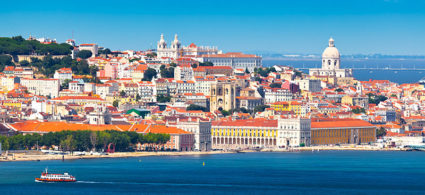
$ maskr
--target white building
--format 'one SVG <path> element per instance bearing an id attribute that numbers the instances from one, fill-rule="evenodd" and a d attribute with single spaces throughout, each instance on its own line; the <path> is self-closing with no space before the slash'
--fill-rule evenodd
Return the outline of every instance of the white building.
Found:
<path id="1" fill-rule="evenodd" d="M 217 47 L 201 46 L 197 46 L 193 43 L 192 42 L 189 46 L 185 47 L 183 47 L 183 55 L 188 56 L 193 56 L 210 55 L 221 54 L 222 52 L 220 49 L 219 51 Z"/>
<path id="2" fill-rule="evenodd" d="M 181 80 L 185 81 L 190 80 L 194 80 L 194 73 L 192 67 L 189 65 L 183 65 L 175 67 L 174 72 L 174 79 L 177 80 Z"/>
<path id="3" fill-rule="evenodd" d="M 21 78 L 19 83 L 23 86 L 27 87 L 27 90 L 31 93 L 35 94 L 36 95 L 46 96 L 50 96 L 50 98 L 55 98 L 59 96 L 60 85 L 58 79 L 39 79 Z"/>
<path id="4" fill-rule="evenodd" d="M 80 50 L 78 51 L 87 50 L 92 52 L 92 57 L 96 57 L 94 56 L 98 55 L 98 45 L 96 44 L 80 44 L 78 49 Z"/>
<path id="5" fill-rule="evenodd" d="M 352 77 L 352 69 L 340 69 L 340 54 L 338 50 L 335 46 L 334 41 L 331 37 L 329 41 L 329 46 L 325 49 L 322 55 L 322 68 L 320 69 L 310 69 L 309 72 L 310 75 L 325 76 L 342 77 Z"/>
<path id="6" fill-rule="evenodd" d="M 140 95 L 141 99 L 140 101 L 145 102 L 156 102 L 156 85 L 149 81 L 141 81 L 139 82 L 138 83 L 138 94 Z"/>
<path id="7" fill-rule="evenodd" d="M 180 94 L 189 93 L 195 93 L 195 82 L 193 81 L 177 81 L 175 82 L 176 84 L 176 93 L 182 93 Z"/>
<path id="8" fill-rule="evenodd" d="M 207 96 L 210 96 L 211 90 L 211 86 L 212 84 L 216 84 L 217 82 L 216 78 L 213 76 L 206 76 L 205 78 L 201 77 L 195 78 L 195 92 L 198 93 L 202 93 Z"/>
<path id="9" fill-rule="evenodd" d="M 280 88 L 267 88 L 263 91 L 265 91 L 265 103 L 267 104 L 284 101 L 290 101 L 293 99 L 293 95 L 289 90 Z"/>
<path id="10" fill-rule="evenodd" d="M 62 68 L 60 69 L 55 71 L 54 76 L 55 79 L 59 79 L 60 85 L 66 80 L 69 79 L 67 80 L 72 80 L 72 69 L 70 68 Z"/>
<path id="11" fill-rule="evenodd" d="M 223 54 L 207 55 L 203 55 L 202 57 L 202 61 L 205 62 L 210 62 L 214 64 L 214 66 L 229 66 L 233 68 L 234 69 L 241 69 L 245 70 L 247 68 L 250 72 L 254 71 L 254 68 L 257 68 L 262 66 L 262 57 L 251 54 L 245 54 L 238 52 L 230 52 L 228 53 Z"/>
<path id="12" fill-rule="evenodd" d="M 194 149 L 200 151 L 210 151 L 212 146 L 211 140 L 211 122 L 209 121 L 203 121 L 198 118 L 194 119 L 189 118 L 185 119 L 183 119 L 177 118 L 176 122 L 172 122 L 168 123 L 167 121 L 167 126 L 172 126 L 193 133 L 195 138 Z"/>
<path id="13" fill-rule="evenodd" d="M 178 42 L 178 37 L 176 33 L 173 43 L 172 41 L 172 43 L 170 48 L 167 47 L 167 43 L 165 42 L 163 34 L 161 34 L 161 36 L 160 40 L 157 45 L 157 57 L 160 58 L 172 58 L 176 59 L 179 58 L 181 51 L 180 47 L 181 45 L 179 41 Z"/>
<path id="14" fill-rule="evenodd" d="M 298 118 L 292 119 L 283 119 L 279 118 L 278 121 L 278 129 L 277 146 L 282 148 L 283 147 L 287 148 L 288 146 L 291 147 L 297 147 L 304 143 L 305 146 L 309 146 L 311 142 L 311 120 L 309 119 L 302 119 Z"/>

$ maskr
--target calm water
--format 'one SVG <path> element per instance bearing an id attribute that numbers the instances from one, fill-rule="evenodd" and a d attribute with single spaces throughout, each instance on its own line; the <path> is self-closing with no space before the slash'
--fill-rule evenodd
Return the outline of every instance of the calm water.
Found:
<path id="1" fill-rule="evenodd" d="M 371 79 L 384 80 L 389 80 L 393 82 L 400 83 L 417 83 L 421 79 L 425 77 L 425 71 L 408 71 L 404 70 L 402 71 L 380 70 L 379 71 L 375 70 L 372 71 L 368 70 L 353 70 L 354 77 L 359 80 L 367 80 Z M 351 68 L 378 67 L 405 68 L 420 68 L 425 69 L 425 59 L 410 59 L 406 60 L 396 59 L 341 59 L 341 68 Z M 286 60 L 263 60 L 263 66 L 283 65 L 287 65 L 292 66 L 297 68 L 310 67 L 321 67 L 321 61 L 316 59 L 314 60 L 307 60 L 303 59 L 299 60 L 295 59 L 290 59 Z M 302 70 L 308 74 L 308 70 Z"/>
<path id="2" fill-rule="evenodd" d="M 194 156 L 156 157 L 148 157 L 117 159 L 93 159 L 65 161 L 23 162 L 14 162 L 0 163 L 0 194 L 136 194 L 147 193 L 154 194 L 158 193 L 171 194 L 277 194 L 289 193 L 294 194 L 425 194 L 425 152 L 378 152 L 356 151 L 322 151 L 324 152 L 284 153 L 250 153 Z M 76 183 L 35 183 L 34 179 L 47 165 L 51 171 L 62 172 L 67 171 L 77 177 L 80 181 Z"/>

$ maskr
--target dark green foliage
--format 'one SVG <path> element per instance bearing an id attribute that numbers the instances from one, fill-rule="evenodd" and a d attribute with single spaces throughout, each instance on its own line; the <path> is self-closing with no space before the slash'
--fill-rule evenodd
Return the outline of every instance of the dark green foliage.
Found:
<path id="1" fill-rule="evenodd" d="M 88 59 L 89 58 L 93 55 L 91 51 L 87 50 L 82 50 L 78 52 L 77 57 L 84 59 Z"/>
<path id="2" fill-rule="evenodd" d="M 170 102 L 171 101 L 171 97 L 169 96 L 158 95 L 157 98 L 157 102 L 161 103 Z"/>
<path id="3" fill-rule="evenodd" d="M 273 88 L 281 88 L 281 83 L 274 83 L 270 84 L 270 87 Z"/>
<path id="4" fill-rule="evenodd" d="M 22 66 L 28 66 L 30 64 L 27 60 L 23 60 L 18 63 Z"/>
<path id="5" fill-rule="evenodd" d="M 152 53 L 150 53 L 146 55 L 146 57 L 151 58 L 156 58 L 157 56 L 158 55 L 154 52 Z"/>
<path id="6" fill-rule="evenodd" d="M 205 112 L 208 112 L 208 109 L 205 107 L 203 107 L 198 105 L 192 104 L 188 106 L 186 110 L 189 110 L 187 111 L 192 110 L 201 110 Z"/>
<path id="7" fill-rule="evenodd" d="M 200 62 L 199 65 L 200 66 L 213 66 L 215 65 L 211 62 L 202 62 L 204 63 Z"/>
<path id="8" fill-rule="evenodd" d="M 336 92 L 344 92 L 344 90 L 340 88 L 335 89 Z"/>
<path id="9" fill-rule="evenodd" d="M 105 55 L 110 54 L 111 54 L 111 50 L 108 48 L 104 49 L 98 50 L 98 53 L 101 54 L 107 54 Z"/>
<path id="10" fill-rule="evenodd" d="M 43 74 L 47 77 L 53 77 L 54 72 L 59 69 L 62 68 L 71 68 L 74 74 L 84 75 L 86 74 L 90 74 L 94 77 L 96 75 L 97 67 L 89 67 L 89 66 L 86 60 L 82 60 L 80 61 L 74 60 L 69 56 L 68 56 L 61 58 L 54 58 L 51 56 L 46 56 L 41 60 L 37 58 L 31 58 L 31 62 L 32 61 L 29 65 L 38 69 L 38 72 Z"/>
<path id="11" fill-rule="evenodd" d="M 260 106 L 256 106 L 254 109 L 254 113 L 259 112 L 263 112 L 265 109 L 271 107 L 267 105 L 258 105 Z"/>
<path id="12" fill-rule="evenodd" d="M 378 129 L 376 133 L 376 136 L 377 138 L 382 137 L 386 135 L 386 131 L 385 128 L 382 127 Z"/>
<path id="13" fill-rule="evenodd" d="M 160 69 L 160 73 L 162 78 L 174 78 L 174 67 L 171 67 L 171 66 L 167 68 L 166 67 L 165 65 L 161 65 Z"/>
<path id="14" fill-rule="evenodd" d="M 369 103 L 372 103 L 377 105 L 382 101 L 384 101 L 388 99 L 388 98 L 382 95 L 377 96 L 377 95 L 370 93 L 368 94 L 367 94 L 369 98 Z"/>
<path id="15" fill-rule="evenodd" d="M 65 43 L 59 44 L 55 43 L 47 44 L 43 44 L 35 40 L 26 40 L 21 37 L 23 36 L 17 36 L 12 38 L 2 37 L 0 39 L 0 54 L 21 55 L 67 55 L 71 54 L 71 49 L 74 48 L 70 45 Z"/>
<path id="16" fill-rule="evenodd" d="M 364 108 L 356 108 L 351 111 L 356 114 L 362 113 L 365 113 L 366 112 Z"/>
<path id="17" fill-rule="evenodd" d="M 263 77 L 267 77 L 270 72 L 276 72 L 275 68 L 271 67 L 269 68 L 260 68 L 256 69 L 256 72 L 262 76 Z"/>
<path id="18" fill-rule="evenodd" d="M 152 81 L 152 78 L 156 76 L 157 74 L 156 70 L 151 68 L 148 68 L 144 73 L 144 78 L 141 80 L 146 81 Z"/>
<path id="19" fill-rule="evenodd" d="M 12 61 L 12 57 L 8 55 L 0 55 L 0 71 L 3 71 L 5 66 L 15 65 L 14 64 Z"/>
<path id="20" fill-rule="evenodd" d="M 69 89 L 69 82 L 72 80 L 68 79 L 65 79 L 63 83 L 61 85 L 60 87 L 62 89 L 60 90 L 65 89 Z"/>
<path id="21" fill-rule="evenodd" d="M 114 100 L 113 102 L 113 106 L 117 108 L 119 105 L 119 104 L 118 100 Z"/>
<path id="22" fill-rule="evenodd" d="M 223 114 L 222 115 L 226 117 L 227 116 L 231 115 L 232 113 L 229 111 L 223 110 L 219 111 Z"/>
<path id="23" fill-rule="evenodd" d="M 20 134 L 10 137 L 0 136 L 0 142 L 3 150 L 19 150 L 35 148 L 38 146 L 45 146 L 49 147 L 53 145 L 60 146 L 62 150 L 71 151 L 89 151 L 93 149 L 101 150 L 106 148 L 109 143 L 115 144 L 116 151 L 127 151 L 131 150 L 131 147 L 138 143 L 145 144 L 165 144 L 170 139 L 170 135 L 166 134 L 155 134 L 149 133 L 144 135 L 129 131 L 125 132 L 108 130 L 106 131 L 94 131 L 82 130 L 80 131 L 71 131 L 51 132 L 43 135 L 37 134 L 30 134 L 24 135 Z"/>

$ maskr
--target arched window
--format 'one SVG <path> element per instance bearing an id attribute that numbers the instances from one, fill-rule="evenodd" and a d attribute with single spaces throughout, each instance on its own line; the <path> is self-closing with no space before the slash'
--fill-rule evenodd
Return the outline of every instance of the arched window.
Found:
<path id="1" fill-rule="evenodd" d="M 337 64 L 337 60 L 335 60 L 334 63 L 335 67 Z"/>
<path id="2" fill-rule="evenodd" d="M 328 60 L 328 65 L 331 65 L 331 60 Z"/>

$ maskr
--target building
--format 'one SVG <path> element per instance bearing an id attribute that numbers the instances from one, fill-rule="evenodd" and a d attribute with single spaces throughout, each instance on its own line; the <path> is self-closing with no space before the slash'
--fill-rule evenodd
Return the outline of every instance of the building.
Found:
<path id="1" fill-rule="evenodd" d="M 98 55 L 98 45 L 96 44 L 80 44 L 78 48 L 80 50 L 78 51 L 87 50 L 92 52 L 92 57 L 94 57 Z"/>
<path id="2" fill-rule="evenodd" d="M 194 73 L 192 67 L 189 65 L 183 65 L 181 66 L 177 66 L 174 70 L 174 79 L 177 80 L 181 80 L 185 81 L 190 80 L 194 80 Z"/>
<path id="3" fill-rule="evenodd" d="M 228 52 L 230 53 L 211 55 L 203 55 L 202 57 L 202 61 L 205 62 L 210 62 L 214 64 L 214 66 L 229 66 L 233 68 L 234 69 L 243 69 L 243 70 L 247 69 L 251 72 L 253 72 L 255 67 L 256 68 L 261 67 L 262 65 L 262 58 L 259 56 L 254 55 L 250 54 L 246 54 L 235 52 Z"/>
<path id="4" fill-rule="evenodd" d="M 310 69 L 308 73 L 312 76 L 328 76 L 340 78 L 348 77 L 352 77 L 352 69 L 341 69 L 340 66 L 340 54 L 338 50 L 335 46 L 334 41 L 331 37 L 329 40 L 329 45 L 324 51 L 322 55 L 322 68 L 320 69 Z"/>
<path id="5" fill-rule="evenodd" d="M 194 69 L 193 68 L 194 74 L 194 76 L 199 76 L 204 77 L 208 75 L 228 76 L 231 76 L 233 73 L 233 68 L 229 66 L 200 66 Z"/>
<path id="6" fill-rule="evenodd" d="M 189 46 L 185 47 L 183 47 L 183 55 L 186 56 L 195 56 L 208 55 L 212 55 L 221 53 L 223 52 L 216 47 L 202 46 L 198 46 L 193 43 L 192 42 Z"/>
<path id="7" fill-rule="evenodd" d="M 66 80 L 72 80 L 72 69 L 70 68 L 62 68 L 60 69 L 55 71 L 54 76 L 54 78 L 59 80 L 60 85 L 62 85 L 62 83 Z"/>
<path id="8" fill-rule="evenodd" d="M 178 37 L 176 33 L 173 43 L 172 41 L 172 43 L 170 48 L 167 47 L 167 43 L 165 42 L 163 34 L 161 34 L 160 40 L 157 45 L 157 57 L 160 58 L 171 58 L 176 59 L 180 57 L 182 52 L 181 48 L 181 44 L 178 40 Z"/>
<path id="9" fill-rule="evenodd" d="M 225 81 L 221 80 L 216 83 L 212 84 L 211 83 L 210 102 L 210 111 L 223 110 L 231 110 L 235 108 L 236 108 L 236 86 L 235 82 L 230 81 L 226 80 Z"/>
<path id="10" fill-rule="evenodd" d="M 299 80 L 297 81 L 300 89 L 304 91 L 315 92 L 320 92 L 321 90 L 321 80 L 303 79 L 304 80 Z"/>
<path id="11" fill-rule="evenodd" d="M 270 104 L 271 108 L 272 108 L 276 111 L 292 112 L 296 115 L 300 115 L 302 110 L 301 107 L 302 107 L 300 102 L 294 101 L 284 101 L 280 102 L 277 102 Z"/>
<path id="12" fill-rule="evenodd" d="M 27 87 L 28 91 L 36 95 L 47 96 L 51 98 L 55 98 L 59 96 L 60 85 L 58 79 L 39 79 L 21 78 L 19 83 L 23 86 Z"/>
<path id="13" fill-rule="evenodd" d="M 291 101 L 293 97 L 293 95 L 290 90 L 281 88 L 273 88 L 267 87 L 264 89 L 264 93 L 265 103 L 267 104 L 284 101 Z"/>
<path id="14" fill-rule="evenodd" d="M 177 118 L 175 119 L 167 118 L 167 126 L 175 127 L 194 134 L 195 141 L 194 144 L 194 150 L 199 151 L 209 151 L 212 149 L 211 136 L 211 121 L 198 118 L 182 117 L 184 118 Z"/>
<path id="15" fill-rule="evenodd" d="M 310 145 L 310 119 L 301 119 L 297 118 L 293 119 L 286 119 L 280 118 L 277 120 L 269 120 L 261 118 L 255 119 L 231 120 L 212 121 L 212 136 L 213 148 L 222 149 L 239 149 L 250 148 L 265 147 L 274 148 L 278 147 L 283 148 L 291 147 L 308 146 Z"/>
<path id="16" fill-rule="evenodd" d="M 366 121 L 358 119 L 312 119 L 311 126 L 311 145 L 319 145 L 342 144 L 357 144 L 375 142 L 376 140 L 376 127 Z"/>

